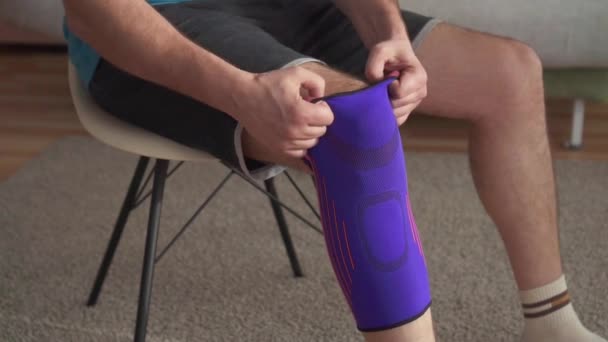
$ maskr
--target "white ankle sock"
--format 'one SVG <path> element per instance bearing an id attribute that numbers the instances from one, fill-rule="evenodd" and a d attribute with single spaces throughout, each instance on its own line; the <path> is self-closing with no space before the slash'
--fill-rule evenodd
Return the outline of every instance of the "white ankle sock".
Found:
<path id="1" fill-rule="evenodd" d="M 520 291 L 520 297 L 522 304 L 525 321 L 525 326 L 521 341 L 524 342 L 608 342 L 602 338 L 592 333 L 583 326 L 572 306 L 568 292 L 564 275 L 553 282 L 535 289 L 524 291 Z"/>

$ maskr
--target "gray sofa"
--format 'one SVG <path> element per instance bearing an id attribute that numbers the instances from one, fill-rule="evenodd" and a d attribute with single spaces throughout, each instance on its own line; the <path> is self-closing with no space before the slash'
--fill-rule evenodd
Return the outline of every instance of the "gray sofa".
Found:
<path id="1" fill-rule="evenodd" d="M 608 0 L 412 0 L 400 0 L 402 7 L 425 14 L 441 18 L 455 24 L 499 35 L 512 37 L 527 43 L 538 52 L 545 66 L 546 96 L 554 98 L 569 98 L 574 101 L 572 138 L 569 146 L 576 147 L 581 146 L 585 101 L 608 102 L 608 6 Z M 24 38 L 17 35 L 24 30 L 28 32 L 30 40 L 40 43 L 63 44 L 62 27 L 63 8 L 61 0 L 0 0 L 0 42 L 14 42 Z"/>
<path id="2" fill-rule="evenodd" d="M 0 0 L 0 43 L 24 43 L 47 44 L 64 44 L 62 29 L 62 22 L 64 14 L 63 6 L 61 0 Z"/>

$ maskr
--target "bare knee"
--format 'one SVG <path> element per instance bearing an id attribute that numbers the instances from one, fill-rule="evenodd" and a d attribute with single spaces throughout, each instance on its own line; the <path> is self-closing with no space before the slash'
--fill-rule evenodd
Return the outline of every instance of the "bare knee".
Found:
<path id="1" fill-rule="evenodd" d="M 516 41 L 510 41 L 507 45 L 504 55 L 500 62 L 500 68 L 505 71 L 500 75 L 503 83 L 508 94 L 518 99 L 522 97 L 526 98 L 530 95 L 538 96 L 538 91 L 542 90 L 542 64 L 539 57 L 533 49 L 526 44 Z"/>
<path id="2" fill-rule="evenodd" d="M 495 53 L 495 68 L 489 72 L 487 102 L 481 116 L 490 116 L 497 119 L 513 119 L 513 115 L 544 115 L 544 94 L 542 72 L 542 64 L 539 57 L 533 49 L 525 44 L 514 40 L 503 40 Z"/>
<path id="3" fill-rule="evenodd" d="M 323 77 L 326 83 L 325 95 L 331 95 L 337 93 L 357 90 L 366 87 L 368 84 L 364 81 L 353 76 L 336 70 L 322 64 L 314 62 L 310 62 L 301 65 L 301 67 L 305 68 L 318 74 Z"/>

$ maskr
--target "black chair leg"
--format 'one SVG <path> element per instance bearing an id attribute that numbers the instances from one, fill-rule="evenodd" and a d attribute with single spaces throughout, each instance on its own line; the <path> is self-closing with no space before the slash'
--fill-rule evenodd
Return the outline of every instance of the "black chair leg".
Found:
<path id="1" fill-rule="evenodd" d="M 286 251 L 288 255 L 293 272 L 295 277 L 302 277 L 303 275 L 300 264 L 295 251 L 285 218 L 282 210 L 280 206 L 277 202 L 270 198 L 271 205 L 285 246 Z M 278 198 L 273 178 L 265 180 L 265 187 L 267 191 L 277 198 Z"/>
<path id="2" fill-rule="evenodd" d="M 108 271 L 130 213 L 134 203 L 135 203 L 138 190 L 140 186 L 150 158 L 141 156 L 138 162 L 130 184 L 119 214 L 115 223 L 114 229 L 105 252 L 102 262 L 98 270 L 95 281 L 87 302 L 88 307 L 96 304 Z"/>
<path id="3" fill-rule="evenodd" d="M 134 342 L 144 342 L 146 337 L 147 324 L 148 320 L 151 295 L 156 253 L 157 244 L 160 221 L 162 203 L 165 183 L 169 162 L 166 160 L 157 160 L 155 164 L 153 185 L 148 224 L 140 287 Z"/>

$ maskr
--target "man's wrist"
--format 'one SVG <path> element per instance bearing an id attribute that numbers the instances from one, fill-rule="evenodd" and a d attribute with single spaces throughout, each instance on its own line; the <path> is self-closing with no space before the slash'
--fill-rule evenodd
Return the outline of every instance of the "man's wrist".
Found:
<path id="1" fill-rule="evenodd" d="M 221 111 L 231 116 L 237 120 L 240 120 L 241 111 L 239 107 L 238 103 L 243 101 L 243 97 L 249 92 L 254 78 L 254 74 L 238 68 L 209 53 L 197 51 L 190 61 L 182 63 L 185 68 L 179 72 L 182 76 L 183 84 L 185 88 L 183 92 L 197 100 Z"/>
<path id="2" fill-rule="evenodd" d="M 383 41 L 392 40 L 408 40 L 408 36 L 405 24 L 398 9 L 392 9 L 384 8 L 369 18 L 370 24 L 374 26 L 367 35 L 366 42 L 367 47 L 371 47 Z"/>
<path id="3" fill-rule="evenodd" d="M 248 97 L 254 96 L 255 90 L 251 87 L 255 87 L 255 78 L 256 74 L 252 73 L 236 68 L 231 76 L 227 78 L 225 87 L 227 88 L 223 101 L 224 111 L 230 115 L 238 121 L 242 121 L 244 115 L 249 115 L 248 111 L 242 109 L 243 105 Z"/>
<path id="4" fill-rule="evenodd" d="M 358 1 L 342 0 L 336 2 L 340 8 L 351 21 L 355 27 L 359 35 L 366 47 L 370 48 L 383 41 L 392 40 L 409 40 L 407 30 L 401 14 L 400 8 L 397 2 L 393 0 L 366 0 Z"/>

